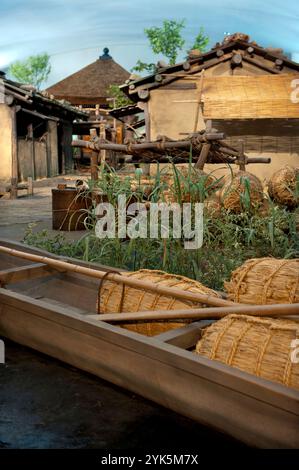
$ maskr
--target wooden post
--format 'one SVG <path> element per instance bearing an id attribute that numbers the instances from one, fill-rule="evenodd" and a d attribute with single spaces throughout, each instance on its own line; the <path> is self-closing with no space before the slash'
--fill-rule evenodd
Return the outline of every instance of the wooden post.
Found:
<path id="1" fill-rule="evenodd" d="M 198 123 L 199 115 L 201 104 L 202 94 L 203 86 L 204 72 L 205 72 L 203 68 L 201 75 L 201 78 L 199 86 L 199 94 L 196 109 L 195 119 L 194 126 L 194 132 L 196 132 L 198 128 Z"/>
<path id="2" fill-rule="evenodd" d="M 18 156 L 17 133 L 17 124 L 16 107 L 12 105 L 11 110 L 11 122 L 12 126 L 11 143 L 12 156 L 11 179 L 11 186 L 10 199 L 17 199 L 18 171 Z"/>
<path id="3" fill-rule="evenodd" d="M 207 160 L 211 146 L 212 145 L 208 143 L 204 143 L 202 146 L 201 152 L 196 163 L 195 164 L 195 168 L 202 170 L 203 170 L 205 164 Z"/>
<path id="4" fill-rule="evenodd" d="M 95 182 L 98 180 L 98 152 L 92 150 L 90 159 L 91 169 L 90 167 L 91 173 L 91 179 L 94 183 Z M 97 131 L 95 128 L 91 128 L 93 129 L 90 129 L 90 140 L 91 142 L 97 139 Z"/>
<path id="5" fill-rule="evenodd" d="M 106 141 L 106 128 L 105 123 L 101 123 L 100 126 L 100 134 L 99 136 L 101 141 Z M 106 161 L 107 151 L 105 150 L 101 150 L 100 155 L 100 159 L 101 163 L 102 163 Z"/>
<path id="6" fill-rule="evenodd" d="M 28 132 L 28 138 L 31 139 L 31 175 L 33 180 L 35 180 L 35 153 L 34 140 L 33 129 L 33 125 L 31 124 L 29 124 L 27 128 Z"/>
<path id="7" fill-rule="evenodd" d="M 33 179 L 32 177 L 28 177 L 27 182 L 27 195 L 29 196 L 33 196 Z"/>
<path id="8" fill-rule="evenodd" d="M 239 140 L 241 149 L 240 150 L 240 155 L 238 159 L 239 170 L 242 171 L 246 171 L 246 158 L 244 152 L 244 142 L 243 140 Z"/>
<path id="9" fill-rule="evenodd" d="M 145 124 L 145 128 L 146 140 L 149 142 L 151 139 L 151 133 L 150 118 L 149 107 L 148 102 L 147 102 L 142 101 L 137 103 L 138 107 L 144 111 Z M 150 175 L 150 164 L 143 164 L 142 167 L 143 173 L 146 177 Z M 148 96 L 147 99 L 149 98 Z"/>
<path id="10" fill-rule="evenodd" d="M 62 135 L 62 149 L 63 161 L 62 159 L 63 167 L 63 173 L 66 173 L 73 169 L 73 157 L 71 143 L 72 145 L 72 125 L 68 122 L 64 122 L 63 124 Z"/>

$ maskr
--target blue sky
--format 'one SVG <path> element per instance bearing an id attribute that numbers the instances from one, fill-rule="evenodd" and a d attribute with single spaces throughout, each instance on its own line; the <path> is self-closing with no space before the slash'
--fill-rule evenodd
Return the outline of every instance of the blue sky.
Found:
<path id="1" fill-rule="evenodd" d="M 205 28 L 206 32 L 210 38 L 210 46 L 223 39 L 224 32 L 245 32 L 263 46 L 281 47 L 286 51 L 293 54 L 293 58 L 299 62 L 299 0 L 250 0 L 164 0 L 18 0 L 1 0 L 0 5 L 1 30 L 0 47 L 0 69 L 6 67 L 16 59 L 22 59 L 32 54 L 47 52 L 51 55 L 52 72 L 47 85 L 52 84 L 95 60 L 101 53 L 103 47 L 108 46 L 114 59 L 130 71 L 139 58 L 145 61 L 157 61 L 158 57 L 153 57 L 143 32 L 144 28 L 161 24 L 163 19 L 186 19 L 186 28 L 184 32 L 187 50 L 201 25 Z"/>

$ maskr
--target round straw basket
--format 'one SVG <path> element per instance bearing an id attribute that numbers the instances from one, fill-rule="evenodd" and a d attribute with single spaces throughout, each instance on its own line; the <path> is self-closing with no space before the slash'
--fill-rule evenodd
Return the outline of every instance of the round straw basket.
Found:
<path id="1" fill-rule="evenodd" d="M 181 173 L 182 173 L 185 179 L 181 185 L 181 194 L 182 202 L 188 203 L 189 202 L 203 202 L 202 200 L 207 194 L 200 194 L 201 190 L 199 189 L 202 185 L 205 192 L 209 194 L 215 190 L 216 184 L 216 178 L 213 176 L 204 172 L 203 170 L 192 167 L 189 174 L 189 169 L 185 167 L 181 169 Z M 188 181 L 190 181 L 190 187 L 188 182 Z"/>
<path id="2" fill-rule="evenodd" d="M 97 307 L 100 314 L 109 313 L 134 312 L 158 310 L 170 310 L 192 308 L 200 304 L 191 302 L 180 300 L 170 296 L 161 295 L 156 293 L 133 287 L 123 285 L 107 279 L 102 282 L 100 287 Z M 149 281 L 158 285 L 191 292 L 208 294 L 219 298 L 219 294 L 196 281 L 182 276 L 168 274 L 162 271 L 144 269 L 134 272 L 125 273 L 125 275 L 135 279 Z M 125 324 L 124 327 L 128 329 L 148 336 L 152 336 L 166 331 L 184 326 L 184 323 L 174 322 L 150 322 L 146 323 Z"/>
<path id="3" fill-rule="evenodd" d="M 299 259 L 258 258 L 248 260 L 233 272 L 230 281 L 225 283 L 225 288 L 228 293 L 230 299 L 236 302 L 248 304 L 264 304 L 287 303 L 295 303 L 299 302 Z"/>
<path id="4" fill-rule="evenodd" d="M 299 205 L 299 193 L 298 195 L 299 187 L 299 169 L 290 166 L 286 166 L 273 174 L 268 184 L 268 188 L 269 196 L 276 202 L 291 208 L 295 207 Z"/>
<path id="5" fill-rule="evenodd" d="M 204 200 L 204 214 L 209 217 L 214 218 L 218 218 L 221 213 L 221 203 L 220 199 L 217 195 L 213 195 Z"/>
<path id="6" fill-rule="evenodd" d="M 255 317 L 243 315 L 229 315 L 213 324 L 205 329 L 202 337 L 196 345 L 196 353 L 263 378 L 269 380 L 280 383 L 299 390 L 299 363 L 293 360 L 294 349 L 291 342 L 299 338 L 299 323 L 295 321 Z"/>
<path id="7" fill-rule="evenodd" d="M 250 173 L 244 171 L 240 171 L 232 177 L 227 178 L 224 185 L 221 190 L 220 195 L 224 208 L 236 213 L 240 213 L 246 209 L 246 200 L 247 186 L 249 190 L 247 196 L 249 196 L 249 207 L 251 208 L 262 203 L 263 199 L 263 189 L 262 184 L 256 176 Z"/>

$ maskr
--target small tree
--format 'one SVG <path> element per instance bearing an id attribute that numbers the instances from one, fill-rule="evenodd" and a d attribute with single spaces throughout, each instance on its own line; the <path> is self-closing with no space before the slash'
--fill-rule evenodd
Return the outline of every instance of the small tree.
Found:
<path id="1" fill-rule="evenodd" d="M 192 49 L 197 49 L 201 51 L 201 52 L 205 52 L 207 46 L 209 42 L 209 37 L 204 34 L 204 29 L 205 28 L 201 27 L 199 32 L 194 41 L 194 43 L 192 47 Z"/>
<path id="2" fill-rule="evenodd" d="M 176 63 L 177 56 L 179 51 L 184 47 L 185 41 L 180 33 L 185 26 L 185 20 L 178 21 L 174 20 L 163 20 L 163 27 L 154 27 L 145 29 L 145 33 L 149 39 L 152 49 L 155 54 L 162 54 L 168 59 L 170 64 L 172 65 Z"/>
<path id="3" fill-rule="evenodd" d="M 154 54 L 162 54 L 167 58 L 170 65 L 172 65 L 176 63 L 179 51 L 182 50 L 186 40 L 182 36 L 182 31 L 185 27 L 185 20 L 178 21 L 172 20 L 164 20 L 162 27 L 154 27 L 145 29 L 144 31 L 150 43 L 150 46 Z M 209 37 L 204 34 L 204 29 L 202 26 L 194 41 L 192 49 L 198 49 L 202 52 L 204 52 L 209 42 Z M 154 63 L 146 63 L 138 59 L 136 66 L 131 70 L 139 72 L 155 73 L 157 68 Z"/>
<path id="4" fill-rule="evenodd" d="M 109 97 L 114 98 L 113 100 L 109 102 L 109 107 L 112 108 L 116 107 L 116 108 L 132 104 L 132 102 L 120 89 L 118 85 L 114 84 L 110 85 L 108 89 L 108 93 Z"/>
<path id="5" fill-rule="evenodd" d="M 132 71 L 141 72 L 145 71 L 151 74 L 155 73 L 156 69 L 156 64 L 152 63 L 146 63 L 140 60 L 138 60 L 136 64 L 132 69 Z"/>
<path id="6" fill-rule="evenodd" d="M 185 41 L 182 36 L 181 32 L 185 25 L 185 20 L 178 21 L 174 20 L 164 20 L 162 27 L 154 27 L 145 29 L 144 31 L 150 43 L 152 51 L 156 54 L 163 54 L 168 60 L 171 65 L 176 63 L 176 61 L 179 51 L 183 48 Z M 147 64 L 139 60 L 133 70 L 140 72 L 145 71 L 154 73 L 155 69 L 155 64 Z"/>
<path id="7" fill-rule="evenodd" d="M 28 57 L 25 61 L 17 61 L 9 66 L 9 73 L 19 82 L 32 84 L 34 86 L 39 89 L 42 83 L 46 81 L 50 73 L 51 69 L 50 60 L 50 56 L 46 53 Z"/>

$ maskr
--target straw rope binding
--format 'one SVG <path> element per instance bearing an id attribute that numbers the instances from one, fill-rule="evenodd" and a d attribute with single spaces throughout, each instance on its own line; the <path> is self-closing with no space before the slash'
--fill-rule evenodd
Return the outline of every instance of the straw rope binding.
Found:
<path id="1" fill-rule="evenodd" d="M 252 208 L 257 205 L 261 204 L 263 200 L 263 189 L 262 184 L 256 176 L 250 173 L 243 171 L 239 171 L 239 172 L 227 178 L 223 187 L 220 193 L 220 197 L 224 208 L 233 212 L 238 213 Z"/>
<path id="2" fill-rule="evenodd" d="M 229 315 L 206 328 L 196 346 L 196 353 L 252 374 L 299 390 L 299 364 L 292 360 L 292 341 L 299 339 L 299 322 L 269 318 L 264 318 L 241 315 Z"/>
<path id="3" fill-rule="evenodd" d="M 289 303 L 299 303 L 299 259 L 254 258 L 247 261 L 233 272 L 230 281 L 224 283 L 225 288 L 228 293 L 229 299 L 238 302 L 246 304 L 266 304 Z"/>
<path id="4" fill-rule="evenodd" d="M 170 296 L 162 295 L 156 293 L 133 287 L 125 286 L 105 278 L 101 284 L 97 305 L 98 313 L 102 314 L 113 313 L 149 311 L 158 310 L 172 310 L 199 307 L 198 303 L 180 300 Z M 161 285 L 187 291 L 201 293 L 210 295 L 220 298 L 219 294 L 196 281 L 182 276 L 169 274 L 162 271 L 144 269 L 134 272 L 125 273 L 125 275 L 131 277 L 148 281 Z M 125 324 L 122 326 L 128 329 L 148 336 L 152 336 L 172 329 L 182 327 L 188 320 L 184 322 L 156 322 L 129 324 Z"/>

